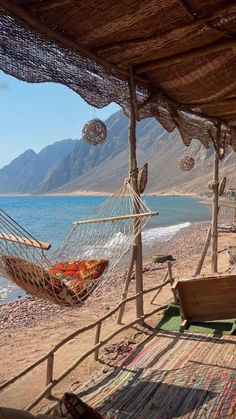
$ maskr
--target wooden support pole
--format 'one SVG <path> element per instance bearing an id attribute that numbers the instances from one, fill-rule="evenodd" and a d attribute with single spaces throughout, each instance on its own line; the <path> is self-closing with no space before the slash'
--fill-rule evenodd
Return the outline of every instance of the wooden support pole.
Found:
<path id="1" fill-rule="evenodd" d="M 219 197 L 218 189 L 219 185 L 219 157 L 217 153 L 217 152 L 214 153 L 213 176 L 213 187 L 212 210 L 212 215 L 211 238 L 211 246 L 212 244 L 211 251 L 212 249 L 211 258 L 211 269 L 213 273 L 217 273 L 218 251 L 218 219 Z"/>
<path id="2" fill-rule="evenodd" d="M 150 304 L 154 304 L 154 302 L 156 298 L 159 294 L 160 293 L 162 288 L 159 288 L 153 297 L 150 303 Z M 168 271 L 163 278 L 162 283 L 165 283 L 168 277 Z"/>
<path id="3" fill-rule="evenodd" d="M 123 290 L 122 297 L 122 301 L 126 299 L 127 297 L 129 287 L 132 273 L 136 258 L 136 251 L 135 253 L 136 248 L 134 245 L 132 249 L 132 254 L 130 263 L 126 278 Z M 125 304 L 126 303 L 122 304 L 119 311 L 117 320 L 117 324 L 122 324 L 122 321 L 124 313 L 125 308 Z"/>
<path id="4" fill-rule="evenodd" d="M 210 225 L 207 231 L 207 233 L 203 249 L 199 262 L 196 269 L 194 273 L 194 276 L 196 276 L 200 274 L 205 258 L 210 244 L 211 238 L 212 226 Z"/>
<path id="5" fill-rule="evenodd" d="M 136 119 L 138 119 L 138 115 L 136 113 L 138 108 L 137 103 L 136 92 L 132 69 L 130 71 L 129 87 L 130 99 L 129 129 L 129 167 L 132 186 L 135 192 L 139 195 L 138 188 L 138 184 L 137 180 L 138 176 L 138 172 L 136 152 Z M 142 319 L 143 313 L 143 295 L 141 294 L 143 290 L 142 260 L 142 243 L 141 232 L 136 235 L 135 242 L 134 246 L 135 246 L 134 252 L 136 253 L 135 268 L 136 289 L 136 293 L 140 293 L 140 295 L 136 301 L 136 317 Z M 134 204 L 133 212 L 137 214 L 141 210 Z M 139 221 L 137 220 L 134 224 L 134 230 L 136 229 Z"/>
<path id="6" fill-rule="evenodd" d="M 172 287 L 174 283 L 174 281 L 172 271 L 172 265 L 171 261 L 167 261 L 167 265 L 168 275 L 171 286 Z M 174 297 L 174 303 L 177 304 L 178 302 L 177 297 L 176 290 L 172 289 L 172 290 Z"/>
<path id="7" fill-rule="evenodd" d="M 100 341 L 101 330 L 102 322 L 99 322 L 97 326 L 95 338 L 95 345 L 97 345 Z M 97 361 L 99 357 L 99 348 L 97 348 L 94 353 L 94 357 L 95 361 Z"/>
<path id="8" fill-rule="evenodd" d="M 47 359 L 47 363 L 46 378 L 46 386 L 47 386 L 53 382 L 53 371 L 54 359 L 54 355 L 52 352 Z M 49 390 L 47 394 L 47 398 L 50 398 L 51 396 L 51 390 Z"/>

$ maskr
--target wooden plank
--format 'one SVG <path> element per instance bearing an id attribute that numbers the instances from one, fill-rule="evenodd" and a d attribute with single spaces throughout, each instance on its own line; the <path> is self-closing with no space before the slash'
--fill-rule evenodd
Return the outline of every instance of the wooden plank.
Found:
<path id="1" fill-rule="evenodd" d="M 125 215 L 121 216 L 117 216 L 102 218 L 86 220 L 76 221 L 72 223 L 78 225 L 85 224 L 95 223 L 102 222 L 111 222 L 120 220 L 141 218 L 144 217 L 150 216 L 150 217 L 159 215 L 160 214 L 156 211 L 154 212 L 150 212 L 135 214 Z"/>
<path id="2" fill-rule="evenodd" d="M 179 280 L 176 285 L 176 287 L 180 300 L 180 304 L 184 314 L 184 318 L 190 321 L 211 320 L 220 320 L 236 318 L 236 274 L 225 276 L 221 275 L 202 278 L 186 280 Z"/>
<path id="3" fill-rule="evenodd" d="M 11 235 L 6 233 L 0 232 L 0 240 L 2 239 L 8 241 L 15 242 L 13 243 L 23 244 L 27 246 L 44 249 L 45 250 L 49 250 L 51 246 L 51 244 L 44 242 L 38 241 L 33 239 L 29 239 L 24 237 Z"/>

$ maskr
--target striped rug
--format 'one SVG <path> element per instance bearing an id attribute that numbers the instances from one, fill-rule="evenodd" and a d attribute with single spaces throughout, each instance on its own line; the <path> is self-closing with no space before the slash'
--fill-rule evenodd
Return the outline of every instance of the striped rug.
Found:
<path id="1" fill-rule="evenodd" d="M 84 400 L 94 407 L 106 418 L 166 419 L 175 418 L 236 418 L 236 337 L 232 336 L 217 338 L 207 335 L 192 334 L 186 333 L 180 334 L 173 332 L 159 332 L 138 347 L 130 357 L 108 377 L 104 378 L 98 383 L 80 394 Z"/>

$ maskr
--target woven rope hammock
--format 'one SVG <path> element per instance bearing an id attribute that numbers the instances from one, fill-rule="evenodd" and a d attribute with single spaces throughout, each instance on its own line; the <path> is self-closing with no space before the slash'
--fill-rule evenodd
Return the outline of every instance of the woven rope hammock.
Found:
<path id="1" fill-rule="evenodd" d="M 140 198 L 134 191 L 128 182 L 115 194 L 110 197 L 94 211 L 90 215 L 89 219 L 74 222 L 70 233 L 54 252 L 50 251 L 48 256 L 45 251 L 49 249 L 50 244 L 39 242 L 2 210 L 0 210 L 0 274 L 12 281 L 27 292 L 36 297 L 47 300 L 60 305 L 73 306 L 81 303 L 88 298 L 95 288 L 101 285 L 114 271 L 118 264 L 134 242 L 136 236 L 146 224 L 149 218 L 157 213 L 151 212 Z"/>

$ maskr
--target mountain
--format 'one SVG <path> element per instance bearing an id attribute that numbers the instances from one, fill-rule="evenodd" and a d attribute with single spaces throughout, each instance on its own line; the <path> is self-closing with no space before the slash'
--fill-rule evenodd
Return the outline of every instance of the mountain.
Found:
<path id="1" fill-rule="evenodd" d="M 31 149 L 26 151 L 7 165 L 0 169 L 0 193 L 28 193 L 37 185 L 48 178 L 55 169 L 60 162 L 74 147 L 78 140 L 67 139 L 65 140 L 59 141 L 42 149 L 38 154 Z"/>
<path id="2" fill-rule="evenodd" d="M 36 194 L 49 193 L 62 193 L 82 191 L 93 191 L 112 192 L 122 185 L 124 178 L 128 176 L 128 120 L 121 110 L 111 116 L 106 122 L 108 135 L 104 143 L 94 146 L 89 145 L 84 139 L 76 140 L 63 140 L 45 148 L 37 154 L 31 150 L 25 152 L 7 166 L 0 170 L 0 192 L 27 192 Z M 186 149 L 177 130 L 170 135 L 157 122 L 154 118 L 149 118 L 137 123 L 137 151 L 139 167 L 148 161 L 149 167 L 149 178 L 146 192 L 175 193 L 193 193 L 202 195 L 209 193 L 208 184 L 212 178 L 213 148 L 205 149 L 198 140 L 193 140 L 191 146 Z M 230 149 L 224 161 L 220 163 L 220 170 L 221 176 L 226 175 L 233 180 L 233 175 L 235 170 L 236 156 Z M 187 155 L 193 157 L 195 161 L 195 167 L 189 172 L 180 171 L 179 164 L 181 158 Z"/>
<path id="3" fill-rule="evenodd" d="M 173 193 L 190 193 L 204 194 L 209 193 L 208 184 L 212 178 L 213 148 L 207 149 L 197 140 L 193 140 L 191 145 L 187 148 L 183 143 L 177 130 L 170 134 L 166 133 L 154 118 L 149 118 L 137 123 L 137 151 L 139 167 L 148 161 L 149 167 L 149 179 L 146 192 Z M 73 192 L 85 190 L 112 192 L 121 186 L 123 180 L 128 174 L 128 120 L 121 111 L 111 116 L 106 122 L 109 135 L 103 144 L 95 146 L 88 145 L 84 140 L 80 140 L 70 154 L 63 159 L 49 179 L 44 182 L 36 189 L 37 194 L 50 192 L 61 193 Z M 236 154 L 230 150 L 222 163 L 220 163 L 222 175 L 227 173 L 232 180 L 236 161 Z M 179 162 L 186 154 L 193 157 L 195 161 L 195 167 L 189 172 L 180 171 Z"/>

